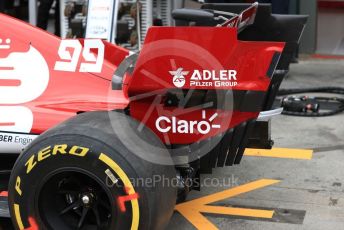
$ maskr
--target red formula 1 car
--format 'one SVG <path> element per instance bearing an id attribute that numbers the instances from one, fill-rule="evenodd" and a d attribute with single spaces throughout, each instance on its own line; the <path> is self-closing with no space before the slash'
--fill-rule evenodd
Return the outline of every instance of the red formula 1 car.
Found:
<path id="1" fill-rule="evenodd" d="M 184 21 L 184 26 L 170 27 L 151 27 L 147 35 L 142 50 L 136 54 L 102 40 L 93 39 L 75 40 L 62 40 L 30 25 L 4 15 L 0 15 L 0 154 L 19 154 L 12 171 L 8 188 L 10 213 L 16 229 L 23 229 L 36 226 L 43 229 L 163 229 L 171 216 L 177 199 L 182 200 L 191 189 L 197 189 L 197 181 L 200 173 L 209 172 L 215 167 L 240 163 L 245 148 L 259 116 L 269 116 L 281 111 L 262 111 L 270 108 L 281 79 L 275 69 L 290 52 L 283 51 L 283 46 L 297 42 L 306 19 L 289 16 L 286 24 L 297 27 L 290 40 L 285 36 L 267 41 L 238 40 L 238 35 L 258 26 L 254 24 L 255 15 L 266 14 L 255 4 L 237 14 L 212 10 L 176 10 L 173 15 L 178 22 Z M 218 26 L 201 24 L 211 22 Z M 186 26 L 191 21 L 195 22 L 193 26 Z M 268 18 L 275 17 L 268 13 Z M 282 23 L 278 28 L 285 28 Z"/>

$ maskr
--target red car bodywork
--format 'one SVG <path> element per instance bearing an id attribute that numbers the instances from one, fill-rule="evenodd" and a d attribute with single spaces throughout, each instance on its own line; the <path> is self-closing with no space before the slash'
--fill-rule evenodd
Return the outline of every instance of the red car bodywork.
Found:
<path id="1" fill-rule="evenodd" d="M 8 107 L 24 107 L 29 109 L 33 115 L 32 127 L 28 131 L 19 124 L 20 120 L 0 119 L 0 132 L 40 134 L 48 129 L 81 112 L 101 110 L 110 110 L 130 108 L 130 115 L 141 121 L 153 130 L 165 143 L 182 144 L 192 143 L 221 133 L 245 121 L 257 118 L 259 113 L 259 109 L 242 111 L 237 109 L 225 110 L 218 108 L 197 108 L 188 112 L 184 109 L 173 106 L 165 106 L 164 95 L 172 90 L 194 90 L 239 91 L 265 93 L 268 89 L 272 77 L 267 74 L 271 68 L 274 55 L 281 53 L 285 43 L 271 42 L 243 42 L 237 40 L 237 32 L 236 28 L 210 27 L 153 27 L 149 31 L 133 72 L 125 77 L 124 81 L 123 90 L 111 90 L 111 79 L 118 65 L 129 55 L 129 51 L 101 40 L 105 51 L 100 72 L 83 72 L 80 66 L 84 63 L 88 63 L 91 58 L 87 58 L 87 54 L 80 55 L 74 71 L 62 71 L 56 69 L 56 62 L 65 62 L 64 57 L 73 57 L 75 49 L 70 47 L 61 52 L 61 46 L 65 41 L 23 22 L 0 14 L 0 38 L 5 48 L 0 49 L 0 110 L 6 112 Z M 216 83 L 214 79 L 203 80 L 202 85 L 191 86 L 190 75 L 185 76 L 185 81 L 183 87 L 176 87 L 173 83 L 170 71 L 176 71 L 179 67 L 186 72 L 210 70 L 217 74 L 220 70 L 233 70 L 237 71 L 236 84 L 227 86 L 221 85 L 224 80 L 215 87 Z M 220 127 L 212 128 L 205 134 L 197 132 L 192 133 L 174 132 L 172 126 L 169 132 L 162 133 L 157 128 L 157 119 L 162 116 L 170 117 L 174 116 L 179 120 L 200 122 L 215 115 L 211 123 L 220 125 Z M 34 63 L 35 58 L 20 59 L 7 62 L 14 54 L 21 54 L 25 56 L 33 47 L 43 58 L 48 68 L 47 85 L 40 95 L 25 102 L 25 98 L 18 101 L 13 99 L 17 95 L 34 94 L 35 87 L 26 87 L 22 85 L 28 78 L 39 85 L 40 81 L 34 77 L 41 74 L 40 69 L 43 63 Z M 17 72 L 26 76 L 17 76 L 15 71 L 22 65 L 21 59 L 30 63 L 24 66 L 31 68 Z M 87 52 L 97 60 L 100 51 L 93 48 Z M 5 94 L 3 89 L 14 91 L 12 95 Z M 165 128 L 171 124 L 165 120 L 165 124 L 160 124 Z M 78 40 L 85 51 L 84 40 Z M 156 95 L 161 96 L 162 100 L 154 100 Z M 4 64 L 12 62 L 13 66 L 5 66 Z M 155 94 L 141 97 L 152 92 Z"/>
<path id="2" fill-rule="evenodd" d="M 2 61 L 8 58 L 12 53 L 21 53 L 24 55 L 28 52 L 31 46 L 38 50 L 43 56 L 49 69 L 48 84 L 46 88 L 42 94 L 33 100 L 22 103 L 11 103 L 10 97 L 6 100 L 7 95 L 0 93 L 2 98 L 0 104 L 3 106 L 24 106 L 30 109 L 33 113 L 33 124 L 30 133 L 39 134 L 59 123 L 75 115 L 79 112 L 99 110 L 118 109 L 122 109 L 127 106 L 128 101 L 121 91 L 112 91 L 110 82 L 115 68 L 130 52 L 104 41 L 106 51 L 104 56 L 105 60 L 100 73 L 84 73 L 77 71 L 73 72 L 65 71 L 58 71 L 54 70 L 55 63 L 60 60 L 58 52 L 61 43 L 61 39 L 41 30 L 15 19 L 8 17 L 4 15 L 0 15 L 0 36 L 4 44 L 6 39 L 10 39 L 10 49 L 0 49 L 0 92 L 5 87 L 12 87 L 13 91 L 25 94 L 25 91 L 20 91 L 21 82 L 17 76 L 9 74 L 19 68 L 22 63 L 16 61 L 13 66 L 3 66 Z M 28 69 L 25 78 L 32 78 L 34 82 L 34 76 L 30 76 L 30 69 Z M 5 121 L 1 120 L 0 122 L 10 124 L 16 121 Z M 31 63 L 31 68 L 36 68 L 35 63 Z M 84 61 L 80 57 L 78 65 Z M 6 129 L 6 126 L 2 125 L 0 130 Z M 36 90 L 31 87 L 31 89 L 24 88 L 24 90 Z M 21 133 L 20 127 L 17 131 Z"/>

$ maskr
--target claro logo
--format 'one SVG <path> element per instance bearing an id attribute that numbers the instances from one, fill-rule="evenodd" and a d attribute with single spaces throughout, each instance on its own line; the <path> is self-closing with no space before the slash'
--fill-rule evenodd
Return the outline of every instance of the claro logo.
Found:
<path id="1" fill-rule="evenodd" d="M 219 71 L 211 70 L 195 70 L 189 75 L 189 72 L 190 71 L 184 71 L 183 67 L 178 69 L 174 71 L 168 71 L 173 77 L 172 81 L 175 86 L 179 88 L 183 87 L 186 83 L 186 77 L 190 75 L 189 87 L 233 87 L 238 84 L 237 79 L 237 70 L 217 70 Z"/>
<path id="2" fill-rule="evenodd" d="M 220 129 L 221 127 L 220 125 L 216 124 L 212 124 L 212 123 L 217 116 L 218 118 L 218 113 L 214 113 L 207 121 L 206 116 L 206 112 L 204 109 L 202 112 L 202 119 L 201 121 L 193 120 L 187 121 L 189 120 L 184 120 L 178 119 L 174 116 L 170 118 L 165 116 L 161 116 L 157 119 L 155 123 L 157 130 L 163 133 L 167 133 L 172 132 L 170 133 L 190 134 L 197 133 L 204 134 L 208 134 L 211 130 L 212 129 Z"/>

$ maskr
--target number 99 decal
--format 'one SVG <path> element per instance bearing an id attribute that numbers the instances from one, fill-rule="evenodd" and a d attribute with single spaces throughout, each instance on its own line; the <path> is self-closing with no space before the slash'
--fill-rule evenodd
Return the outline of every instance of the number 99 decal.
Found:
<path id="1" fill-rule="evenodd" d="M 84 40 L 84 48 L 82 51 L 82 46 L 79 40 L 65 40 L 61 41 L 61 45 L 60 45 L 58 53 L 61 60 L 56 62 L 54 69 L 55 70 L 59 71 L 76 72 L 78 64 L 80 59 L 81 53 L 84 60 L 81 64 L 79 70 L 81 72 L 90 72 L 97 73 L 101 72 L 104 60 L 104 53 L 105 49 L 104 45 L 102 41 L 97 39 Z M 91 50 L 96 48 L 97 52 L 97 55 Z"/>

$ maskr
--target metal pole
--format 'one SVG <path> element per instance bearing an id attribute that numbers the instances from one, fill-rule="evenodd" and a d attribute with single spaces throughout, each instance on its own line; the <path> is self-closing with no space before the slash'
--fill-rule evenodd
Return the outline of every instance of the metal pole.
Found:
<path id="1" fill-rule="evenodd" d="M 35 26 L 37 25 L 37 0 L 29 0 L 29 23 Z"/>
<path id="2" fill-rule="evenodd" d="M 138 0 L 136 3 L 137 14 L 136 23 L 138 39 L 138 46 L 140 52 L 142 45 L 143 41 L 141 39 L 141 8 L 140 3 Z"/>

